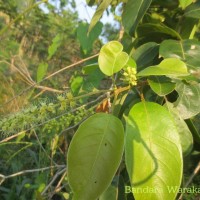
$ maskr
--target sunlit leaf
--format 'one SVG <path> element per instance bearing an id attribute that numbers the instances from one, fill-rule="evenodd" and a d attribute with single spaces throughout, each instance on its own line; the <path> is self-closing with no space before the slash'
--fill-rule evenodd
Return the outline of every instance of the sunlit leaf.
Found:
<path id="1" fill-rule="evenodd" d="M 183 9 L 184 9 L 194 1 L 192 0 L 179 0 L 179 3 L 182 8 Z"/>
<path id="2" fill-rule="evenodd" d="M 123 52 L 123 48 L 122 44 L 117 41 L 112 41 L 108 43 L 101 48 L 98 60 L 99 66 L 102 72 L 108 76 L 110 76 L 119 71 L 126 65 L 129 59 L 129 57 L 127 53 Z"/>
<path id="3" fill-rule="evenodd" d="M 155 66 L 151 66 L 141 71 L 136 75 L 141 76 L 159 75 L 159 76 L 163 75 L 177 77 L 190 75 L 189 74 L 187 71 L 187 67 L 186 64 L 182 61 L 176 58 L 167 58 L 169 59 L 164 59 L 159 65 Z"/>
<path id="4" fill-rule="evenodd" d="M 182 151 L 178 133 L 173 120 L 167 109 L 155 103 L 146 102 L 142 102 L 133 106 L 129 113 L 126 123 L 125 157 L 126 165 L 131 183 L 132 187 L 134 187 L 133 193 L 135 200 L 142 200 L 146 199 L 151 200 L 158 200 L 165 199 L 174 200 L 178 191 L 177 191 L 181 183 L 183 163 L 182 162 Z M 173 193 L 168 190 L 172 187 L 178 187 Z M 149 188 L 152 192 L 144 192 L 145 188 Z"/>
<path id="5" fill-rule="evenodd" d="M 110 114 L 100 113 L 94 115 L 81 124 L 74 136 L 71 142 L 68 152 L 68 157 L 67 161 L 68 169 L 68 175 L 69 183 L 73 191 L 74 195 L 74 200 L 96 200 L 108 187 L 110 185 L 113 178 L 120 163 L 122 156 L 124 144 L 124 131 L 123 126 L 120 120 L 112 115 Z"/>
<path id="6" fill-rule="evenodd" d="M 103 0 L 99 6 L 98 7 L 94 15 L 93 16 L 91 21 L 90 24 L 88 31 L 89 34 L 90 32 L 94 27 L 98 21 L 99 21 L 102 16 L 103 13 L 108 7 L 112 1 L 113 0 Z"/>
<path id="7" fill-rule="evenodd" d="M 161 43 L 159 51 L 160 55 L 165 58 L 176 58 L 180 59 L 185 62 L 190 70 L 193 70 L 190 72 L 195 72 L 199 67 L 200 69 L 200 61 L 199 57 L 200 53 L 200 42 L 195 40 L 185 40 L 181 41 L 171 40 L 166 40 Z"/>

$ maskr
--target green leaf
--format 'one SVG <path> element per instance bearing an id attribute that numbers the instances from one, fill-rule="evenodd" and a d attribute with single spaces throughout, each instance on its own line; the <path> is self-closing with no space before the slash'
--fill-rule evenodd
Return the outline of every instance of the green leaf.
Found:
<path id="1" fill-rule="evenodd" d="M 95 200 L 107 189 L 111 182 L 121 161 L 124 145 L 124 131 L 123 126 L 120 120 L 112 115 L 103 113 L 93 115 L 80 125 L 71 142 L 68 153 L 67 166 L 68 164 L 68 175 L 69 183 L 73 191 L 74 195 L 74 200 Z"/>
<path id="2" fill-rule="evenodd" d="M 159 51 L 160 55 L 165 58 L 178 58 L 184 61 L 187 65 L 190 70 L 193 70 L 190 72 L 195 72 L 196 70 L 200 69 L 200 61 L 199 57 L 200 53 L 200 42 L 195 40 L 185 40 L 181 41 L 171 40 L 166 40 L 161 43 Z"/>
<path id="3" fill-rule="evenodd" d="M 49 47 L 48 50 L 48 56 L 47 60 L 51 59 L 52 57 L 56 52 L 58 48 L 61 44 L 61 38 L 62 38 L 61 34 L 58 34 L 53 38 L 52 43 Z"/>
<path id="4" fill-rule="evenodd" d="M 187 125 L 191 132 L 193 136 L 194 142 L 194 147 L 197 146 L 200 151 L 199 147 L 200 149 L 200 132 L 199 125 L 199 121 L 200 117 L 199 119 L 198 115 L 196 116 L 195 117 L 191 119 L 187 119 L 186 121 Z M 197 120 L 196 118 L 197 116 Z M 196 124 L 195 122 L 196 120 Z"/>
<path id="5" fill-rule="evenodd" d="M 126 32 L 130 35 L 133 36 L 134 33 L 136 29 L 138 24 L 141 20 L 149 7 L 152 1 L 153 0 L 128 0 L 128 1 L 124 9 L 122 16 L 122 23 L 124 27 Z"/>
<path id="6" fill-rule="evenodd" d="M 185 76 L 189 75 L 187 71 L 187 68 L 184 62 L 176 58 L 167 58 L 169 59 L 164 59 L 159 65 L 155 66 L 151 66 L 147 68 L 146 68 L 138 73 L 137 76 L 142 76 L 159 75 L 159 76 L 163 75 L 176 77 Z"/>
<path id="7" fill-rule="evenodd" d="M 39 82 L 43 79 L 47 72 L 48 66 L 48 64 L 43 62 L 44 63 L 40 63 L 37 70 L 37 82 Z"/>
<path id="8" fill-rule="evenodd" d="M 193 137 L 186 123 L 183 119 L 179 114 L 178 110 L 174 107 L 172 103 L 168 102 L 165 105 L 166 107 L 172 115 L 173 116 L 176 127 L 179 134 L 179 136 L 182 148 L 183 155 L 186 156 L 192 151 L 193 145 Z"/>
<path id="9" fill-rule="evenodd" d="M 81 87 L 83 83 L 83 77 L 82 76 L 78 76 L 73 78 L 71 83 L 70 86 L 71 89 L 74 95 L 77 95 L 78 94 Z"/>
<path id="10" fill-rule="evenodd" d="M 132 55 L 137 64 L 137 70 L 139 71 L 143 69 L 143 68 L 152 64 L 153 64 L 153 61 L 156 56 L 158 56 L 159 47 L 157 43 L 153 42 L 149 42 L 142 45 L 138 48 L 136 50 L 133 54 L 134 55 Z"/>
<path id="11" fill-rule="evenodd" d="M 174 38 L 176 38 L 180 40 L 181 40 L 181 37 L 178 32 L 177 32 L 173 29 L 172 29 L 165 25 L 161 23 L 145 23 L 141 25 L 140 25 L 137 30 L 138 37 L 158 37 L 158 33 L 161 33 L 165 35 L 170 36 Z"/>
<path id="12" fill-rule="evenodd" d="M 118 191 L 117 188 L 112 185 L 110 185 L 104 193 L 100 196 L 99 200 L 116 200 L 117 198 Z"/>
<path id="13" fill-rule="evenodd" d="M 126 65 L 129 59 L 129 57 L 127 53 L 123 52 L 123 48 L 122 44 L 117 41 L 112 41 L 106 44 L 101 48 L 98 60 L 99 65 L 100 69 L 105 75 L 110 76 L 119 71 Z"/>
<path id="14" fill-rule="evenodd" d="M 100 71 L 99 66 L 98 64 L 92 64 L 84 67 L 83 68 L 83 72 L 85 76 L 84 77 L 83 84 L 81 90 L 84 91 L 93 91 L 97 89 L 100 85 L 101 84 L 101 80 L 106 76 Z"/>
<path id="15" fill-rule="evenodd" d="M 98 21 L 99 21 L 102 16 L 103 13 L 108 7 L 112 1 L 113 0 L 103 0 L 99 6 L 98 7 L 94 15 L 93 16 L 91 21 L 90 24 L 88 31 L 89 34 L 90 32 L 94 27 Z"/>
<path id="16" fill-rule="evenodd" d="M 97 23 L 92 30 L 88 33 L 89 24 L 87 23 L 80 23 L 77 29 L 77 37 L 81 45 L 81 47 L 84 53 L 85 54 L 89 53 L 92 49 L 94 41 L 98 38 L 101 33 L 103 25 L 101 22 L 97 22 Z"/>
<path id="17" fill-rule="evenodd" d="M 182 8 L 183 9 L 184 9 L 194 1 L 192 0 L 179 0 L 179 3 Z"/>
<path id="18" fill-rule="evenodd" d="M 198 23 L 199 20 L 194 18 L 184 17 L 182 23 L 182 24 L 179 29 L 179 33 L 181 34 L 182 39 L 193 39 L 195 35 L 197 29 Z"/>
<path id="19" fill-rule="evenodd" d="M 177 194 L 181 182 L 183 166 L 182 159 L 182 152 L 179 137 L 173 120 L 167 109 L 157 104 L 148 102 L 142 102 L 133 106 L 129 113 L 127 120 L 126 129 L 125 154 L 125 160 L 131 184 L 134 188 L 133 192 L 135 200 L 142 200 L 146 199 L 151 200 L 174 200 Z M 154 192 L 144 192 L 145 188 L 149 189 Z M 175 188 L 174 192 L 170 192 L 168 188 Z"/>
<path id="20" fill-rule="evenodd" d="M 137 65 L 134 59 L 130 57 L 129 57 L 128 61 L 124 68 L 131 67 L 132 68 L 136 68 L 137 66 Z"/>
<path id="21" fill-rule="evenodd" d="M 200 1 L 198 1 L 194 3 L 187 7 L 185 11 L 185 16 L 189 17 L 194 18 L 200 19 Z"/>
<path id="22" fill-rule="evenodd" d="M 175 88 L 178 93 L 179 96 L 177 100 L 174 104 L 177 109 L 179 112 L 179 113 L 183 119 L 187 119 L 192 117 L 198 114 L 200 111 L 199 101 L 200 97 L 200 83 L 198 84 L 192 84 L 194 85 L 183 83 L 184 82 L 179 82 L 176 84 L 176 88 Z"/>
<path id="23" fill-rule="evenodd" d="M 175 88 L 175 86 L 176 84 L 171 82 L 171 79 L 170 79 L 166 77 L 154 77 L 149 79 L 148 78 L 148 82 L 151 88 L 154 92 L 160 96 L 164 96 L 172 92 Z"/>

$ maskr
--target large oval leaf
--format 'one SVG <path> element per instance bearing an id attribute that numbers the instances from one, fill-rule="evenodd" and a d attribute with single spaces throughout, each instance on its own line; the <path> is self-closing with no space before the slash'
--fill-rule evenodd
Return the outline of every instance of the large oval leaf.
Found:
<path id="1" fill-rule="evenodd" d="M 133 106 L 128 116 L 126 128 L 126 134 L 125 155 L 126 165 L 133 189 L 134 198 L 137 200 L 146 200 L 144 199 L 153 200 L 174 200 L 178 191 L 177 191 L 181 183 L 182 169 L 183 165 L 182 160 L 182 152 L 178 133 L 170 114 L 165 108 L 155 103 L 143 102 Z M 170 191 L 172 187 L 175 191 L 174 192 Z"/>
<path id="2" fill-rule="evenodd" d="M 98 60 L 99 66 L 102 72 L 107 75 L 110 76 L 119 71 L 126 65 L 129 59 L 129 57 L 127 53 L 123 52 L 123 48 L 122 44 L 117 41 L 112 41 L 108 43 L 101 48 Z"/>
<path id="3" fill-rule="evenodd" d="M 189 73 L 187 71 L 187 65 L 186 67 L 185 63 L 178 59 L 174 58 L 166 58 L 168 59 L 164 59 L 159 65 L 155 66 L 151 66 L 141 71 L 136 75 L 141 76 L 143 76 L 160 75 L 172 76 L 176 77 L 189 75 Z"/>
<path id="4" fill-rule="evenodd" d="M 68 153 L 68 173 L 69 183 L 74 193 L 74 200 L 96 200 L 107 188 L 110 184 L 113 178 L 120 163 L 123 151 L 124 143 L 124 131 L 123 126 L 120 120 L 112 115 L 103 113 L 99 113 L 94 115 L 81 124 L 74 136 L 71 142 Z"/>

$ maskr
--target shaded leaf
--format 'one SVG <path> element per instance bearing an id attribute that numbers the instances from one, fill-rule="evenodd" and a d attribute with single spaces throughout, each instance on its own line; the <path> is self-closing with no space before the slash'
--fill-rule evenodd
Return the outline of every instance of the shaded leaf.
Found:
<path id="1" fill-rule="evenodd" d="M 166 58 L 168 59 L 164 59 L 159 65 L 155 66 L 151 66 L 141 71 L 136 75 L 141 76 L 159 75 L 173 76 L 176 77 L 185 76 L 189 75 L 187 71 L 187 67 L 186 67 L 185 63 L 180 60 L 176 58 Z"/>
<path id="2" fill-rule="evenodd" d="M 99 66 L 101 70 L 105 75 L 110 76 L 119 71 L 126 65 L 129 59 L 129 57 L 127 53 L 123 52 L 123 48 L 122 44 L 117 41 L 112 41 L 108 43 L 101 48 L 98 60 Z"/>
<path id="3" fill-rule="evenodd" d="M 142 102 L 133 106 L 129 113 L 126 123 L 125 157 L 126 165 L 131 183 L 132 187 L 134 187 L 133 193 L 136 200 L 144 200 L 142 199 L 154 200 L 167 199 L 174 200 L 178 191 L 178 189 L 181 183 L 182 169 L 183 168 L 181 147 L 179 137 L 173 120 L 167 109 L 157 104 L 148 102 Z M 177 191 L 171 192 L 170 193 L 169 188 L 177 186 Z M 150 188 L 155 192 L 141 192 L 146 188 Z"/>
<path id="4" fill-rule="evenodd" d="M 120 120 L 112 115 L 103 113 L 93 115 L 80 125 L 71 142 L 68 152 L 68 157 L 67 161 L 68 167 L 68 175 L 69 183 L 74 193 L 74 200 L 96 200 L 108 187 L 110 185 L 113 178 L 120 163 L 122 156 L 124 144 L 124 131 L 123 126 Z"/>
<path id="5" fill-rule="evenodd" d="M 81 45 L 81 47 L 84 53 L 85 54 L 89 53 L 92 49 L 93 44 L 96 39 L 98 38 L 101 33 L 103 25 L 101 22 L 97 22 L 97 23 L 92 30 L 88 33 L 89 24 L 87 23 L 80 23 L 77 29 L 77 37 Z"/>
<path id="6" fill-rule="evenodd" d="M 140 25 L 137 30 L 138 36 L 139 37 L 148 37 L 153 36 L 158 37 L 158 35 L 156 34 L 161 33 L 167 35 L 168 35 L 174 38 L 181 39 L 181 37 L 178 32 L 177 32 L 173 29 L 172 29 L 165 25 L 161 23 L 145 23 L 141 25 Z"/>
<path id="7" fill-rule="evenodd" d="M 179 113 L 183 119 L 187 119 L 192 117 L 198 114 L 200 111 L 199 101 L 200 97 L 200 84 L 194 84 L 192 85 L 181 82 L 179 82 L 176 84 L 176 88 L 175 88 L 178 93 L 179 96 L 177 100 L 174 104 L 177 109 L 179 112 Z"/>
<path id="8" fill-rule="evenodd" d="M 131 1 L 133 0 L 128 0 L 128 1 L 124 9 L 122 16 L 122 22 L 126 32 L 130 35 L 133 36 L 134 33 L 136 29 L 138 24 L 142 18 L 149 7 L 152 1 L 153 0 L 139 0 Z"/>
<path id="9" fill-rule="evenodd" d="M 183 155 L 186 156 L 192 151 L 193 145 L 193 137 L 186 123 L 181 117 L 179 114 L 178 110 L 175 108 L 174 107 L 172 103 L 167 102 L 165 105 L 166 105 L 166 107 L 172 115 L 173 116 L 176 127 L 179 134 L 179 136 L 182 148 Z"/>
<path id="10" fill-rule="evenodd" d="M 159 51 L 159 45 L 157 43 L 153 42 L 149 42 L 142 45 L 138 48 L 136 50 L 133 54 L 134 55 L 132 55 L 137 64 L 137 70 L 139 71 L 143 69 L 143 68 L 152 64 L 153 64 L 153 62 L 154 58 L 158 55 Z"/>
<path id="11" fill-rule="evenodd" d="M 99 200 L 116 200 L 117 198 L 118 191 L 116 187 L 112 185 L 110 185 L 104 193 L 100 196 Z"/>
<path id="12" fill-rule="evenodd" d="M 185 13 L 186 16 L 189 17 L 200 19 L 200 1 L 198 0 L 198 1 L 192 4 L 186 8 Z"/>
<path id="13" fill-rule="evenodd" d="M 100 86 L 101 82 L 101 80 L 106 76 L 100 71 L 99 67 L 98 63 L 97 65 L 93 65 L 93 69 L 92 68 L 88 69 L 90 68 L 88 67 L 92 67 L 92 65 L 88 66 L 87 71 L 85 67 L 83 70 L 84 70 L 84 74 L 87 75 L 84 79 L 83 84 L 81 89 L 84 91 L 91 91 L 95 90 Z M 90 72 L 88 71 L 91 70 Z"/>
<path id="14" fill-rule="evenodd" d="M 175 88 L 175 83 L 172 83 L 170 79 L 166 77 L 154 77 L 149 79 L 148 78 L 148 82 L 151 88 L 154 92 L 160 96 L 164 96 L 172 92 Z"/>

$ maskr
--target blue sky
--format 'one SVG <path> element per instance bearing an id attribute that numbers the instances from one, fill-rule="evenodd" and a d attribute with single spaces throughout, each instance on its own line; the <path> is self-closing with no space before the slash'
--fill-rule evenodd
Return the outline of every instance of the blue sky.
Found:
<path id="1" fill-rule="evenodd" d="M 91 7 L 87 5 L 86 0 L 75 0 L 76 4 L 76 8 L 78 12 L 79 18 L 79 19 L 84 20 L 86 20 L 89 24 L 91 20 L 93 15 L 94 15 L 96 8 L 96 6 Z M 104 23 L 108 22 L 112 24 L 114 24 L 114 18 L 112 14 L 108 15 L 106 14 L 108 13 L 104 12 L 103 17 L 101 19 L 102 22 Z M 46 6 L 41 5 L 41 7 L 43 10 L 48 12 L 46 8 L 44 7 Z M 55 2 L 54 0 L 54 4 L 59 4 L 59 1 Z M 53 3 L 51 0 L 49 2 Z"/>

